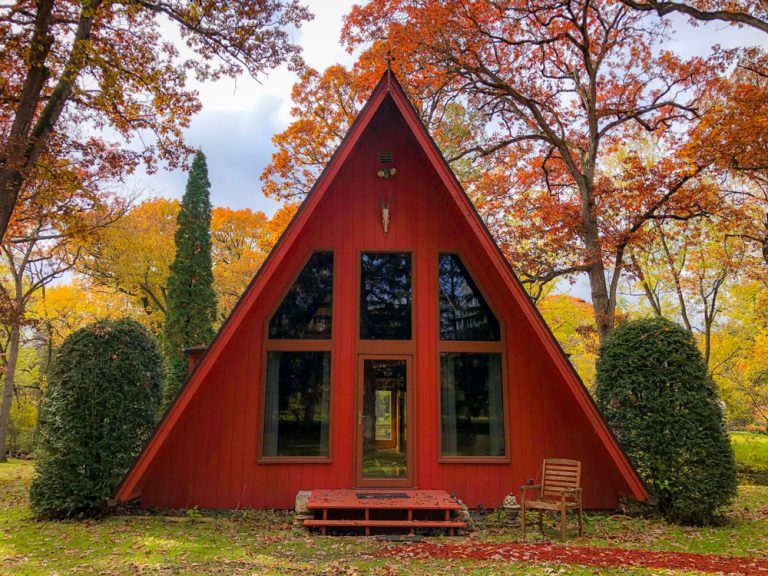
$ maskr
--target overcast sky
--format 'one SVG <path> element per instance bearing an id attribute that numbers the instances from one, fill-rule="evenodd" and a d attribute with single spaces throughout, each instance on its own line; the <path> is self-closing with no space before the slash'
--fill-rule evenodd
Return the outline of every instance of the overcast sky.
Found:
<path id="1" fill-rule="evenodd" d="M 271 72 L 259 83 L 246 76 L 233 80 L 229 79 L 197 86 L 204 108 L 193 120 L 187 132 L 187 140 L 192 145 L 207 153 L 213 205 L 262 210 L 271 215 L 279 205 L 263 197 L 259 177 L 273 150 L 271 139 L 273 135 L 285 129 L 290 121 L 290 92 L 296 76 L 283 68 Z M 304 58 L 311 67 L 321 70 L 335 63 L 350 65 L 354 59 L 340 47 L 339 40 L 342 18 L 355 2 L 351 0 L 304 0 L 316 17 L 295 34 L 294 41 L 302 46 Z M 674 19 L 677 31 L 670 47 L 684 57 L 709 54 L 712 45 L 717 44 L 727 47 L 761 44 L 768 47 L 764 34 L 746 28 L 738 29 L 720 24 L 691 27 L 684 18 Z M 141 189 L 143 197 L 160 196 L 181 198 L 186 180 L 185 173 L 161 171 L 151 176 L 137 175 L 130 180 L 129 187 Z"/>

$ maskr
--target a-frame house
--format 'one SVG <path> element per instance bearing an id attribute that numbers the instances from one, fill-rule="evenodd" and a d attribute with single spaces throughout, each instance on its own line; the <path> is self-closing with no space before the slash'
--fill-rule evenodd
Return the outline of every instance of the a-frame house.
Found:
<path id="1" fill-rule="evenodd" d="M 644 501 L 647 491 L 546 325 L 525 292 L 421 122 L 396 78 L 386 72 L 279 242 L 202 358 L 119 489 L 119 501 L 140 498 L 142 507 L 199 508 L 292 508 L 298 490 L 391 487 L 444 490 L 457 495 L 469 506 L 495 507 L 509 493 L 538 475 L 543 457 L 580 459 L 585 508 L 613 508 L 620 494 Z"/>

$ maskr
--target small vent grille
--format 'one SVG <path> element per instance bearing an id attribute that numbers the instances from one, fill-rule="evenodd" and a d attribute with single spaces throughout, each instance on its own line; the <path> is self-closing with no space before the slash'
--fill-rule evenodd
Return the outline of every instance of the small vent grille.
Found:
<path id="1" fill-rule="evenodd" d="M 383 152 L 379 152 L 378 158 L 380 163 L 391 163 L 392 161 L 392 152 L 388 151 L 381 151 Z"/>

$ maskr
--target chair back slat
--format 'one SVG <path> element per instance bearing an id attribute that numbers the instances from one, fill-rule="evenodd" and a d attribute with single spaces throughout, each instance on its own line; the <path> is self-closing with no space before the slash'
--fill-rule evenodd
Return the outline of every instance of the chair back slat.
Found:
<path id="1" fill-rule="evenodd" d="M 543 461 L 542 476 L 542 485 L 541 494 L 544 499 L 550 497 L 559 499 L 561 489 L 568 488 L 580 488 L 581 461 L 562 459 L 546 459 Z"/>

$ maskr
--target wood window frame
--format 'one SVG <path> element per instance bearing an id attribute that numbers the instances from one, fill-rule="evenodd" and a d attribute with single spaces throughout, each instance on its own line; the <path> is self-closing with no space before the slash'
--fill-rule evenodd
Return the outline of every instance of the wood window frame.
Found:
<path id="1" fill-rule="evenodd" d="M 354 475 L 354 488 L 411 488 L 415 486 L 416 471 L 414 414 L 416 405 L 414 371 L 414 355 L 409 353 L 360 353 L 356 355 L 354 409 L 354 455 L 353 459 Z M 394 479 L 364 478 L 362 469 L 363 457 L 363 447 L 362 428 L 359 421 L 359 416 L 362 410 L 364 387 L 364 364 L 365 360 L 404 360 L 406 364 L 406 457 L 407 466 L 406 471 L 406 478 Z"/>
<path id="2" fill-rule="evenodd" d="M 433 266 L 435 271 L 436 295 L 435 303 L 436 315 L 436 375 L 438 404 L 437 409 L 438 462 L 448 464 L 511 464 L 510 448 L 509 394 L 508 390 L 506 342 L 506 326 L 504 320 L 485 291 L 468 261 L 459 250 L 438 250 Z M 442 429 L 442 380 L 441 357 L 443 353 L 494 354 L 499 354 L 501 359 L 501 376 L 504 437 L 504 456 L 443 456 Z M 480 341 L 442 340 L 440 324 L 440 274 L 439 259 L 443 255 L 457 256 L 498 322 L 500 332 L 498 341 Z"/>
<path id="3" fill-rule="evenodd" d="M 257 441 L 257 464 L 288 464 L 292 463 L 329 464 L 333 463 L 333 436 L 334 420 L 333 416 L 335 391 L 334 369 L 335 365 L 335 349 L 337 317 L 337 305 L 335 297 L 338 292 L 338 266 L 335 249 L 330 248 L 315 248 L 308 251 L 297 271 L 280 295 L 276 302 L 265 317 L 263 324 L 261 379 L 258 415 L 260 415 L 259 430 Z M 269 352 L 330 352 L 329 376 L 328 433 L 328 456 L 265 456 L 263 452 L 267 378 L 267 361 Z M 333 267 L 331 325 L 331 339 L 270 339 L 269 334 L 269 324 L 275 314 L 314 254 L 329 251 L 333 256 Z"/>

